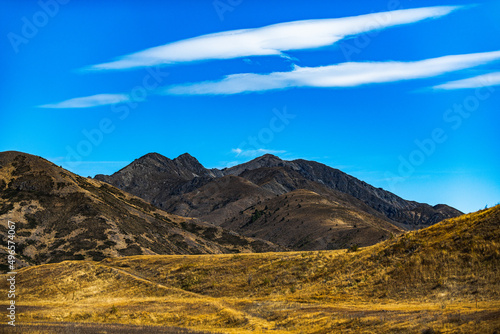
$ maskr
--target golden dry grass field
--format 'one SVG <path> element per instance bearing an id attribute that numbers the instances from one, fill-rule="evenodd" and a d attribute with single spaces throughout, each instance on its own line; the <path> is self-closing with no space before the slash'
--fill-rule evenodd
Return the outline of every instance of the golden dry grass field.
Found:
<path id="1" fill-rule="evenodd" d="M 17 278 L 19 313 L 18 324 L 69 323 L 148 325 L 148 332 L 170 326 L 215 333 L 451 333 L 500 333 L 500 206 L 448 220 L 419 231 L 410 232 L 373 246 L 355 250 L 219 255 L 139 256 L 106 259 L 100 262 L 86 261 L 69 261 L 25 268 L 19 271 Z M 2 310 L 7 302 L 6 279 L 2 277 L 1 296 Z M 37 329 L 34 325 L 30 333 L 54 333 L 54 328 Z M 131 325 L 126 332 L 134 333 Z M 113 333 L 112 329 L 98 331 Z M 4 325 L 0 331 L 9 329 Z"/>

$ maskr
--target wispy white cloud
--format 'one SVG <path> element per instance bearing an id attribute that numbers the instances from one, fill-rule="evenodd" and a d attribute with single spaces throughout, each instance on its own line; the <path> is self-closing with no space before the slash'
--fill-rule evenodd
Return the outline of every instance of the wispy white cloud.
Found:
<path id="1" fill-rule="evenodd" d="M 237 149 L 232 149 L 232 152 L 235 153 L 236 157 L 255 157 L 266 154 L 282 154 L 287 152 L 283 150 L 278 150 L 262 149 L 264 148 L 249 150 L 244 150 L 240 148 L 235 148 Z"/>
<path id="2" fill-rule="evenodd" d="M 120 57 L 117 60 L 88 67 L 87 70 L 118 70 L 175 63 L 219 59 L 228 59 L 241 57 L 274 55 L 286 57 L 282 51 L 310 49 L 331 45 L 348 36 L 399 25 L 412 23 L 431 18 L 436 18 L 448 14 L 461 6 L 437 6 L 391 11 L 343 18 L 306 20 L 281 23 L 258 28 L 235 30 L 204 35 L 155 47 Z"/>
<path id="3" fill-rule="evenodd" d="M 500 85 L 500 72 L 494 72 L 486 74 L 460 80 L 452 81 L 432 87 L 432 88 L 437 89 L 449 90 L 462 89 L 476 88 L 485 87 L 496 86 Z"/>
<path id="4" fill-rule="evenodd" d="M 102 165 L 107 164 L 105 165 L 109 164 L 114 165 L 114 164 L 119 165 L 126 165 L 131 163 L 131 161 L 82 161 L 82 164 L 99 164 L 97 165 L 104 164 Z"/>
<path id="5" fill-rule="evenodd" d="M 37 106 L 40 108 L 54 108 L 58 109 L 69 108 L 88 108 L 101 106 L 115 104 L 130 101 L 130 97 L 125 94 L 97 94 L 97 95 L 75 98 L 52 104 L 48 104 Z"/>
<path id="6" fill-rule="evenodd" d="M 165 88 L 163 93 L 182 95 L 204 95 L 233 94 L 299 87 L 351 87 L 368 84 L 383 83 L 414 79 L 434 77 L 439 75 L 488 63 L 500 59 L 500 51 L 458 55 L 452 55 L 410 62 L 389 61 L 385 62 L 349 62 L 333 65 L 318 67 L 295 67 L 291 72 L 275 72 L 268 74 L 261 74 L 247 73 L 230 75 L 218 81 L 209 81 L 172 86 Z"/>

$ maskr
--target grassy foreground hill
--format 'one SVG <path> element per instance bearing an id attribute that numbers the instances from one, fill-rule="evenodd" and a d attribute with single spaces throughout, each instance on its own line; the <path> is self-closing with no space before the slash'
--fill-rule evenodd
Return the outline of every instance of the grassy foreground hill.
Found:
<path id="1" fill-rule="evenodd" d="M 498 333 L 500 329 L 500 205 L 489 209 L 447 220 L 425 229 L 405 234 L 372 246 L 355 251 L 344 250 L 253 254 L 138 256 L 106 259 L 102 261 L 68 261 L 25 268 L 19 271 L 18 277 L 20 313 L 18 320 L 22 323 L 52 322 L 111 323 L 163 326 L 175 326 L 221 333 L 449 333 Z M 6 297 L 6 286 L 1 286 L 0 295 Z"/>

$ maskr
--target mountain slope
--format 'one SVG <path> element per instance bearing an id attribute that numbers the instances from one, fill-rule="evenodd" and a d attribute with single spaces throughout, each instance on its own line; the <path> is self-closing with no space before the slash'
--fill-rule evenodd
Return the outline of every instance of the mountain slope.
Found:
<path id="1" fill-rule="evenodd" d="M 309 190 L 298 189 L 279 196 L 275 196 L 258 204 L 251 206 L 232 218 L 225 221 L 221 226 L 235 231 L 241 234 L 266 240 L 296 250 L 319 250 L 348 248 L 354 245 L 371 245 L 402 233 L 402 229 L 384 220 L 352 207 L 339 204 Z"/>
<path id="2" fill-rule="evenodd" d="M 27 154 L 12 151 L 0 153 L 0 233 L 6 233 L 7 220 L 16 222 L 16 238 L 18 257 L 25 264 L 38 264 L 73 259 L 88 259 L 99 260 L 105 257 L 144 254 L 187 254 L 220 253 L 248 251 L 254 252 L 276 250 L 280 248 L 267 242 L 246 238 L 218 227 L 192 219 L 169 214 L 138 198 L 100 181 L 84 178 L 69 172 L 53 164 L 42 158 Z M 179 170 L 181 176 L 186 170 Z"/>
<path id="3" fill-rule="evenodd" d="M 272 192 L 268 191 L 241 177 L 229 175 L 215 179 L 189 192 L 179 195 L 174 195 L 168 196 L 162 204 L 162 208 L 168 212 L 190 217 L 196 217 L 207 221 L 217 225 L 221 225 L 225 221 L 232 218 L 241 211 L 258 202 L 275 196 Z"/>
<path id="4" fill-rule="evenodd" d="M 500 206 L 447 220 L 418 231 L 410 232 L 356 252 L 334 251 L 195 256 L 141 256 L 106 259 L 100 262 L 76 261 L 46 265 L 20 270 L 16 279 L 23 288 L 20 298 L 22 305 L 37 307 L 27 308 L 22 317 L 32 321 L 54 321 L 144 324 L 160 326 L 182 326 L 219 332 L 238 333 L 270 332 L 275 333 L 459 333 L 496 333 L 500 327 Z M 0 293 L 6 295 L 8 288 L 4 283 L 0 288 Z"/>
<path id="5" fill-rule="evenodd" d="M 429 205 L 412 201 L 405 200 L 387 191 L 380 188 L 376 188 L 341 171 L 317 162 L 300 159 L 292 161 L 284 161 L 274 156 L 268 154 L 251 161 L 237 166 L 222 170 L 225 175 L 242 175 L 245 171 L 254 170 L 263 167 L 284 167 L 295 171 L 304 178 L 311 181 L 322 184 L 330 188 L 350 195 L 360 200 L 370 207 L 378 211 L 405 229 L 417 229 L 434 224 L 444 219 L 457 216 L 463 213 L 446 205 L 442 204 L 433 207 Z"/>
<path id="6" fill-rule="evenodd" d="M 158 207 L 174 214 L 200 218 L 216 225 L 225 226 L 246 235 L 256 235 L 288 247 L 293 244 L 295 250 L 339 247 L 348 247 L 355 243 L 366 246 L 399 233 L 403 230 L 416 229 L 431 225 L 443 219 L 462 213 L 446 205 L 433 206 L 405 200 L 383 189 L 376 188 L 338 170 L 316 162 L 303 160 L 285 161 L 275 156 L 268 154 L 243 164 L 221 170 L 206 169 L 194 158 L 184 155 L 173 160 L 154 154 L 144 156 L 110 176 L 96 175 L 96 179 L 108 182 L 147 200 Z M 257 232 L 245 223 L 250 219 L 247 214 L 257 209 L 262 210 L 274 198 L 300 189 L 314 192 L 322 200 L 314 200 L 307 205 L 309 217 L 299 218 L 304 216 L 304 210 L 293 205 L 288 208 L 289 221 L 300 221 L 301 227 L 289 230 L 281 218 L 277 221 L 271 220 Z M 346 230 L 327 227 L 329 232 L 321 236 L 314 236 L 328 224 L 333 216 Z M 278 237 L 283 229 L 289 231 L 289 236 L 280 241 Z M 182 157 L 189 158 L 186 164 L 175 163 Z M 341 206 L 348 215 L 338 215 Z M 326 207 L 314 205 L 320 203 L 329 203 Z M 357 226 L 365 226 L 367 231 Z M 353 220 L 358 223 L 354 228 Z"/>
<path id="7" fill-rule="evenodd" d="M 291 178 L 286 184 L 286 191 L 281 184 L 276 192 L 284 194 L 277 196 L 274 185 L 269 187 L 270 183 L 252 182 L 258 180 L 248 177 L 255 172 L 260 175 L 261 169 L 265 175 L 273 174 L 273 169 L 259 168 L 240 177 L 231 175 L 218 178 L 190 192 L 180 195 L 170 195 L 162 205 L 166 211 L 185 216 L 197 217 L 229 229 L 246 236 L 261 238 L 295 250 L 332 249 L 345 248 L 355 244 L 367 246 L 388 238 L 392 235 L 401 234 L 403 230 L 386 221 L 384 216 L 375 211 L 349 195 L 341 193 L 307 180 L 297 183 Z M 316 193 L 305 189 L 315 189 Z M 284 177 L 283 173 L 277 174 Z"/>
<path id="8" fill-rule="evenodd" d="M 267 189 L 275 194 L 280 195 L 299 189 L 309 190 L 314 192 L 331 201 L 343 206 L 351 208 L 355 208 L 377 217 L 388 221 L 394 223 L 383 214 L 372 208 L 353 196 L 341 191 L 335 190 L 321 183 L 309 180 L 301 176 L 297 171 L 288 167 L 278 166 L 276 167 L 261 167 L 256 169 L 246 170 L 239 175 L 242 177 L 251 181 L 264 189 Z"/>

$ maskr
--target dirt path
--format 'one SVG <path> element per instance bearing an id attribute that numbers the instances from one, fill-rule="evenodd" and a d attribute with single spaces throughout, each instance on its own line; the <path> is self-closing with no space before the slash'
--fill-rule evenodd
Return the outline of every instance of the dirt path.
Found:
<path id="1" fill-rule="evenodd" d="M 174 290 L 180 293 L 190 295 L 191 297 L 198 298 L 212 304 L 215 307 L 221 310 L 225 309 L 229 309 L 236 314 L 238 314 L 247 319 L 250 323 L 259 327 L 260 328 L 268 328 L 273 326 L 264 317 L 257 315 L 252 315 L 247 312 L 240 310 L 236 309 L 228 303 L 216 298 L 203 295 L 197 293 L 184 290 L 179 288 L 169 287 L 162 284 L 120 268 L 118 268 L 104 264 L 100 264 L 123 275 L 127 275 L 134 278 L 157 286 L 165 289 Z"/>
<path id="2" fill-rule="evenodd" d="M 143 281 L 161 288 L 164 289 L 173 291 L 194 297 L 205 298 L 205 297 L 196 293 L 173 287 L 169 287 L 155 281 L 153 281 L 145 277 L 135 274 L 123 269 L 103 264 L 99 264 L 105 267 L 123 275 L 129 276 L 141 281 Z"/>

